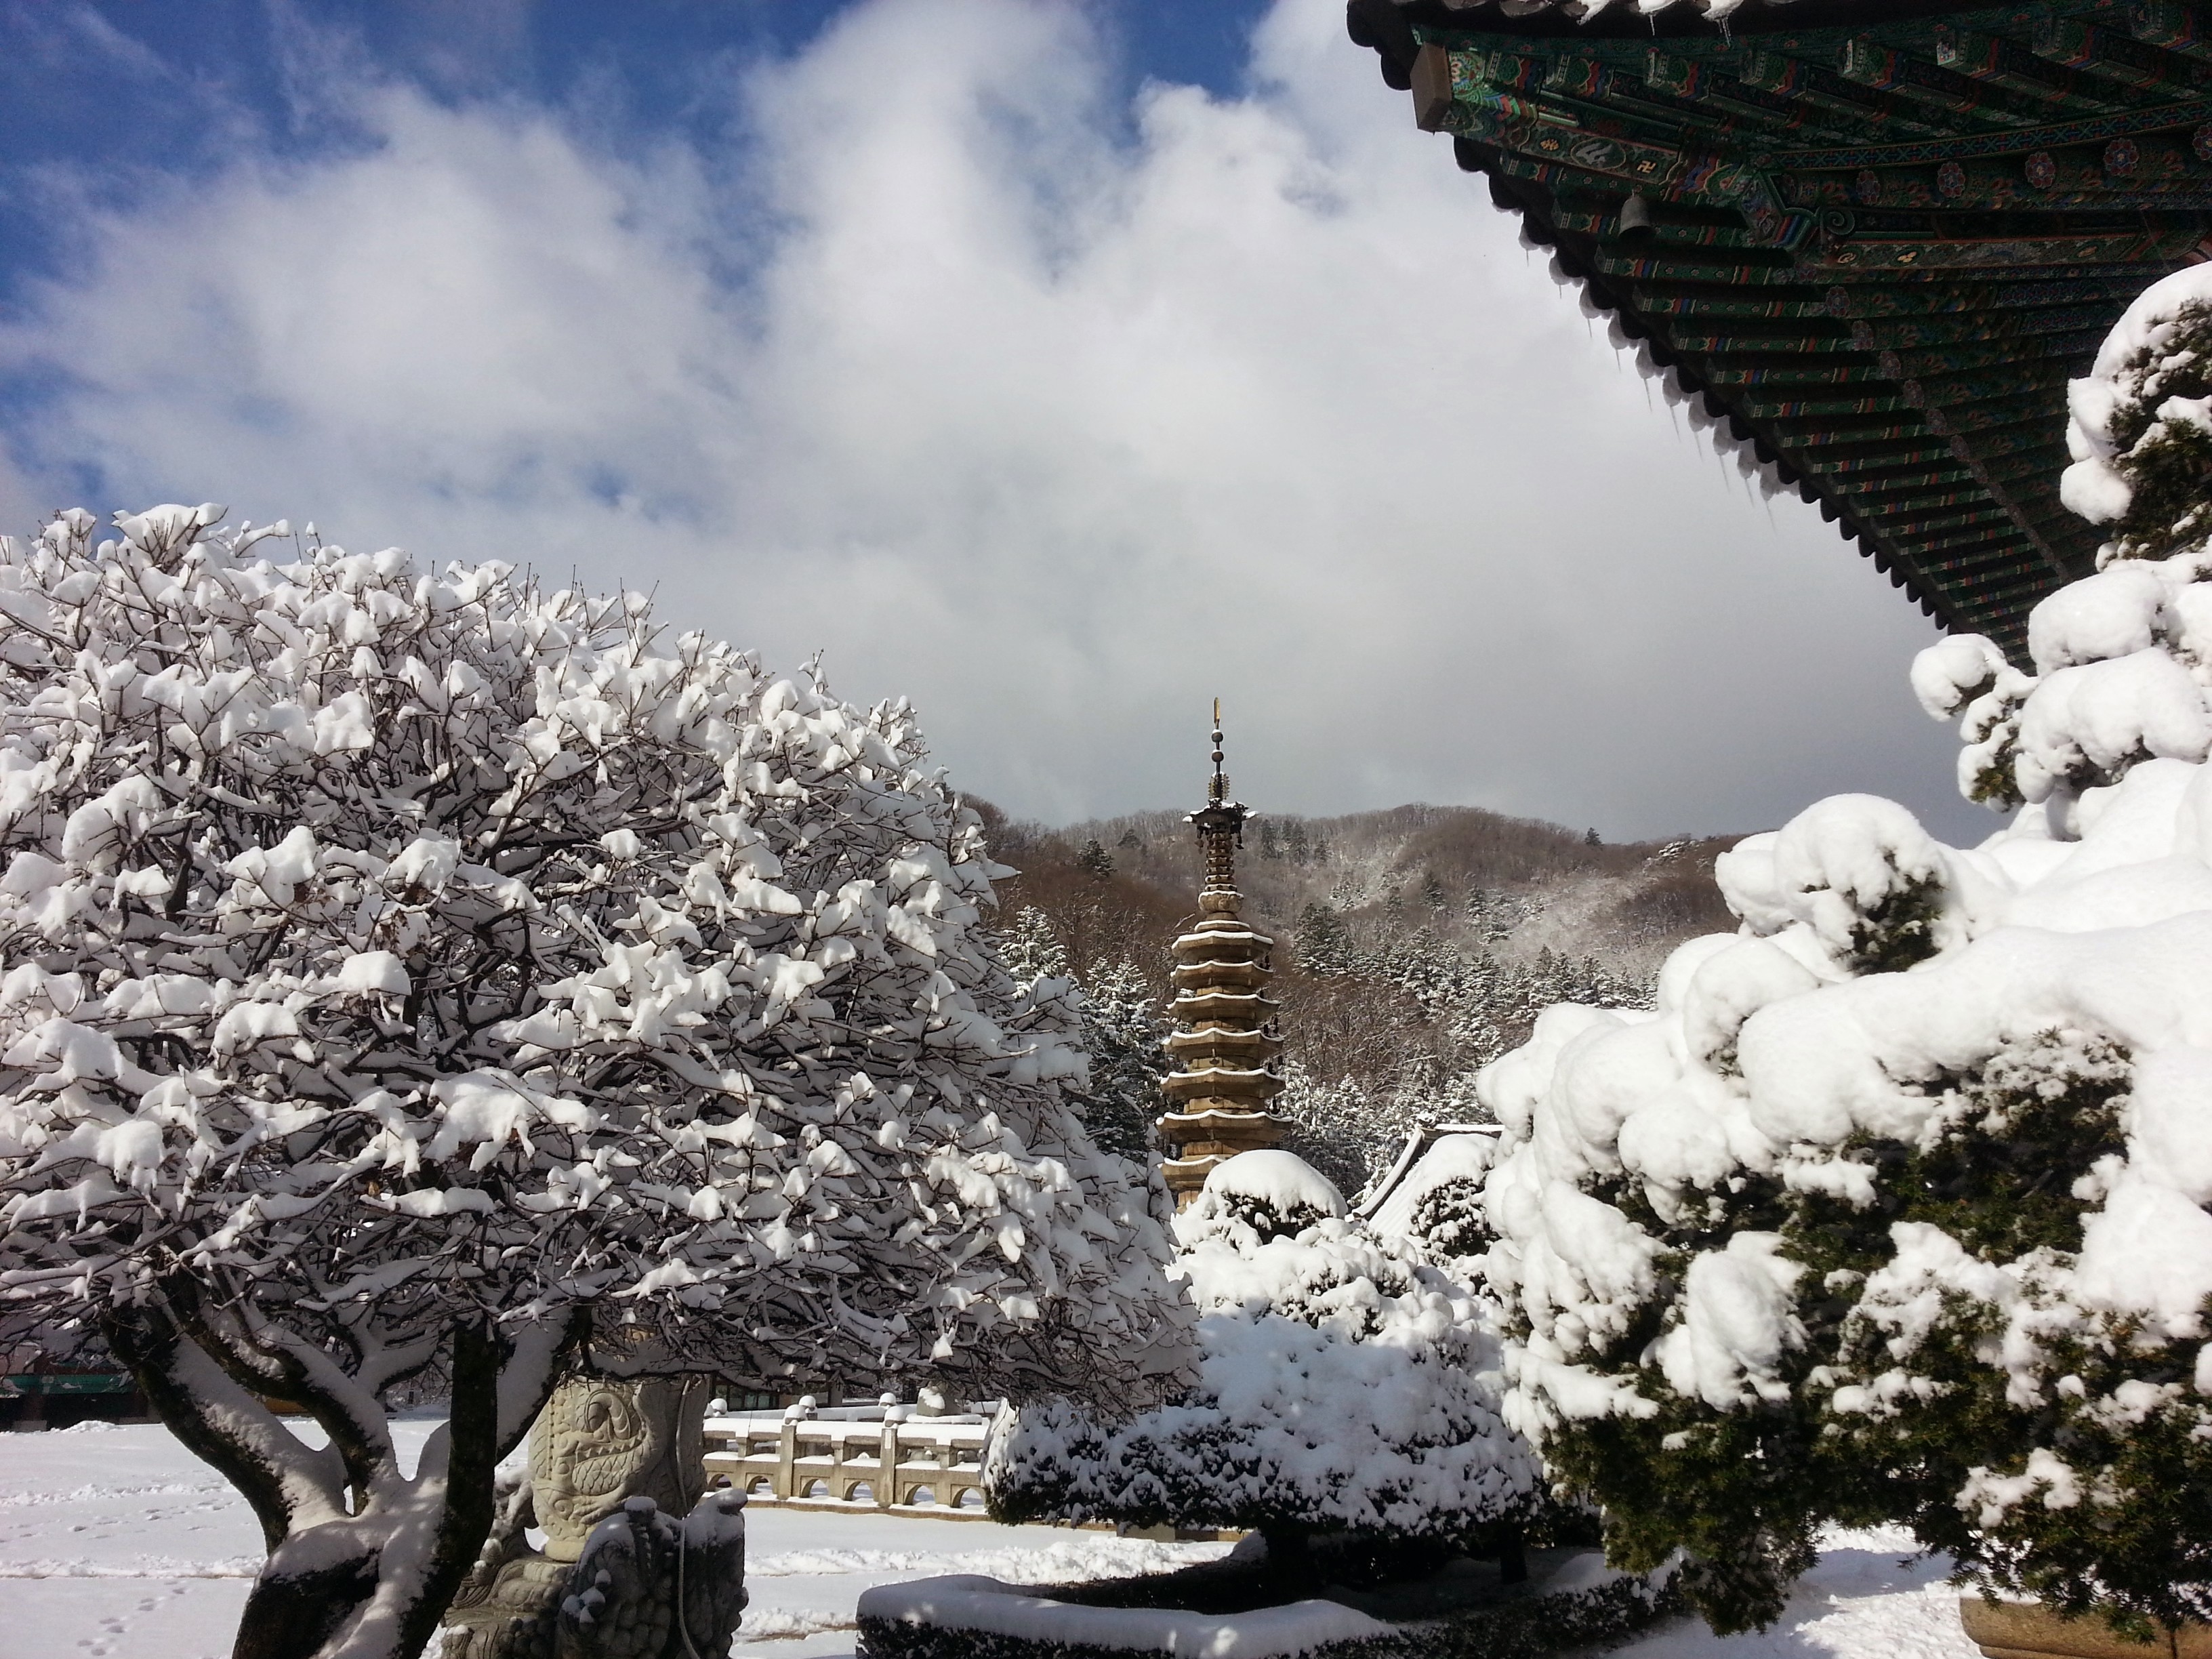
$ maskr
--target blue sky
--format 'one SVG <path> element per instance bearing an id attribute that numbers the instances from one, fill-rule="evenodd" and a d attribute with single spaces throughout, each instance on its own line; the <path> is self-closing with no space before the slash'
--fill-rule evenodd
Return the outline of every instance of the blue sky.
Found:
<path id="1" fill-rule="evenodd" d="M 1228 700 L 1240 793 L 1261 808 L 1319 814 L 1428 799 L 1595 824 L 1614 837 L 1762 827 L 1837 789 L 1893 794 L 1954 840 L 1993 826 L 1952 793 L 1952 741 L 1911 704 L 1905 670 L 1932 630 L 1800 502 L 1764 500 L 1672 416 L 1343 34 L 1341 0 L 916 0 L 289 4 L 222 0 L 0 0 L 0 520 L 21 531 L 52 507 L 218 499 L 243 518 L 317 520 L 326 537 L 441 559 L 494 556 L 657 591 L 667 612 L 794 665 L 818 650 L 848 697 L 912 696 L 939 757 L 968 788 L 1048 821 L 1179 802 L 1198 788 L 1207 699 Z"/>
<path id="2" fill-rule="evenodd" d="M 761 64 L 791 60 L 816 42 L 850 0 L 580 0 L 529 4 L 498 0 L 336 0 L 307 6 L 258 0 L 104 0 L 104 4 L 4 0 L 0 15 L 0 155 L 7 158 L 0 203 L 0 276 L 12 295 L 27 273 L 51 274 L 63 250 L 51 234 L 57 191 L 125 203 L 149 178 L 204 176 L 234 163 L 242 148 L 296 162 L 340 155 L 369 139 L 351 124 L 316 118 L 316 85 L 334 58 L 349 58 L 369 75 L 404 80 L 453 105 L 501 100 L 562 108 L 610 147 L 648 146 L 675 137 L 708 148 L 736 137 L 727 83 Z M 1102 0 L 1085 7 L 1122 101 L 1147 77 L 1234 95 L 1244 83 L 1249 36 L 1265 0 Z"/>

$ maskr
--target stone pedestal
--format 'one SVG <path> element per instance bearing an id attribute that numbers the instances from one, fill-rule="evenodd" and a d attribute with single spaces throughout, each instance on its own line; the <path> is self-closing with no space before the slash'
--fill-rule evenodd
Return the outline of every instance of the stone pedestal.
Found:
<path id="1" fill-rule="evenodd" d="M 2116 1634 L 2100 1618 L 2067 1619 L 2037 1603 L 1989 1602 L 1974 1594 L 1961 1597 L 1960 1617 L 1966 1633 L 1988 1659 L 2212 1659 L 2212 1626 L 2191 1623 L 2160 1630 L 2151 1640 L 2132 1641 Z"/>

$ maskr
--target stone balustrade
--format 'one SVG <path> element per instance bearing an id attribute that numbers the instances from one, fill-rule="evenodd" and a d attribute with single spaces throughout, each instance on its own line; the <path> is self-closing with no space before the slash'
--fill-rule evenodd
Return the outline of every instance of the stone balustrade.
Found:
<path id="1" fill-rule="evenodd" d="M 784 1410 L 710 1414 L 704 1425 L 707 1479 L 726 1476 L 750 1501 L 785 1503 L 842 1510 L 865 1509 L 951 1518 L 985 1519 L 981 1468 L 995 1421 L 997 1402 L 981 1402 L 965 1413 L 923 1415 L 897 1405 L 820 1409 L 805 1401 Z"/>

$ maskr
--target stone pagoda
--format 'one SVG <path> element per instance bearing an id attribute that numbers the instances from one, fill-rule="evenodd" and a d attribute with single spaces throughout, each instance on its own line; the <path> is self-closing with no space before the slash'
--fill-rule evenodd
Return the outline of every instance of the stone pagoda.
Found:
<path id="1" fill-rule="evenodd" d="M 1176 998 L 1170 1013 L 1176 1030 L 1164 1043 L 1177 1068 L 1162 1085 L 1174 1104 L 1157 1123 L 1162 1139 L 1175 1150 L 1163 1167 L 1179 1209 L 1191 1201 L 1214 1165 L 1239 1152 L 1277 1145 L 1284 1124 L 1267 1107 L 1284 1085 L 1273 1064 L 1283 1044 L 1273 1032 L 1278 1005 L 1266 995 L 1273 939 L 1248 926 L 1240 917 L 1234 858 L 1250 810 L 1228 797 L 1218 700 L 1215 702 L 1208 805 L 1191 815 L 1205 858 L 1199 921 L 1174 942 Z"/>

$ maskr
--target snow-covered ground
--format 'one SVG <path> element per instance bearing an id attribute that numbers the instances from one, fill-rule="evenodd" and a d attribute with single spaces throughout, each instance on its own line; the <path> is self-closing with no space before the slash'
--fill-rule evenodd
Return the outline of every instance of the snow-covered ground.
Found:
<path id="1" fill-rule="evenodd" d="M 0 1435 L 0 1659 L 226 1659 L 235 1619 L 262 1552 L 252 1514 L 221 1479 L 157 1427 L 90 1425 L 72 1431 Z M 854 1607 L 862 1589 L 901 1579 L 962 1571 L 1023 1583 L 1121 1574 L 1215 1556 L 1224 1546 L 1147 1543 L 1097 1532 L 756 1508 L 748 1512 L 750 1604 L 733 1654 L 747 1659 L 806 1659 L 851 1654 Z M 1762 1635 L 1717 1639 L 1692 1621 L 1675 1621 L 1618 1652 L 1645 1659 L 1972 1659 L 1940 1567 L 1904 1560 L 1911 1545 L 1902 1534 L 1839 1533 L 1796 1595 L 1784 1623 Z M 411 1451 L 428 1425 L 402 1420 L 398 1429 Z"/>

